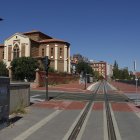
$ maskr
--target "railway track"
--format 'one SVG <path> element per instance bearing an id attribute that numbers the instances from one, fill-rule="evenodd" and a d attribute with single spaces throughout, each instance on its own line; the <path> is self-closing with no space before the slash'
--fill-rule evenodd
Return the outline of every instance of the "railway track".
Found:
<path id="1" fill-rule="evenodd" d="M 108 134 L 108 139 L 111 140 L 117 140 L 114 127 L 112 118 L 111 113 L 110 106 L 109 105 L 109 101 L 107 93 L 106 84 L 107 83 L 103 82 L 104 86 L 103 92 L 104 92 L 105 105 L 106 113 L 107 122 Z"/>
<path id="2" fill-rule="evenodd" d="M 84 122 L 91 107 L 94 102 L 95 100 L 96 102 L 96 96 L 100 88 L 102 87 L 102 88 L 104 95 L 104 101 L 105 105 L 106 117 L 108 136 L 108 140 L 117 140 L 114 127 L 112 118 L 111 113 L 109 102 L 108 96 L 107 92 L 106 83 L 105 81 L 102 81 L 99 85 L 95 92 L 92 94 L 92 98 L 91 99 L 88 103 L 80 118 L 72 131 L 68 138 L 68 140 L 76 140 L 81 129 Z"/>
<path id="3" fill-rule="evenodd" d="M 94 100 L 95 99 L 98 92 L 101 86 L 102 82 L 101 82 L 96 90 L 92 95 L 93 95 L 91 99 L 87 105 L 79 120 L 73 130 L 71 134 L 68 139 L 69 140 L 76 140 L 77 137 L 83 124 L 88 113 L 90 109 L 90 107 L 91 107 Z"/>

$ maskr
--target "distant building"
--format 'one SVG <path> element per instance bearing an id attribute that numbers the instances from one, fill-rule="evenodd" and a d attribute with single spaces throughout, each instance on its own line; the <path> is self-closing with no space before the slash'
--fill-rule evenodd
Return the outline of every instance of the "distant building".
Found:
<path id="1" fill-rule="evenodd" d="M 108 80 L 112 78 L 111 77 L 113 76 L 113 66 L 107 63 L 107 78 Z"/>
<path id="2" fill-rule="evenodd" d="M 137 78 L 140 78 L 140 72 L 133 73 L 135 74 L 133 75 L 137 76 Z"/>
<path id="3" fill-rule="evenodd" d="M 11 62 L 14 58 L 21 57 L 32 57 L 38 59 L 36 60 L 41 60 L 44 56 L 48 56 L 51 61 L 50 66 L 50 67 L 54 68 L 54 70 L 61 72 L 66 72 L 70 73 L 70 43 L 67 42 L 62 40 L 56 39 L 43 33 L 39 31 L 30 31 L 32 32 L 20 33 L 16 33 L 4 41 L 4 45 L 0 45 L 0 60 L 2 60 L 6 63 L 7 67 L 9 67 Z"/>
<path id="4" fill-rule="evenodd" d="M 94 71 L 98 72 L 100 76 L 102 76 L 106 79 L 110 79 L 112 77 L 113 73 L 113 66 L 108 64 L 107 62 L 102 61 L 96 62 L 94 61 L 90 63 L 91 66 Z"/>

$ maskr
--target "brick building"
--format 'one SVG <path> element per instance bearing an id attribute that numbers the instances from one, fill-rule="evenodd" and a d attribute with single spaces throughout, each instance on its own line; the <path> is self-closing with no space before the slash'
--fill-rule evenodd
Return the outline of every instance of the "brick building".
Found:
<path id="1" fill-rule="evenodd" d="M 100 62 L 95 62 L 91 63 L 91 66 L 93 70 L 98 72 L 100 76 L 102 76 L 106 79 L 110 79 L 112 77 L 113 73 L 113 66 L 109 64 L 108 63 L 103 61 L 98 61 Z"/>
<path id="2" fill-rule="evenodd" d="M 50 67 L 54 68 L 54 70 L 61 72 L 65 72 L 70 73 L 70 44 L 67 42 L 62 40 L 56 39 L 43 33 L 39 31 L 30 31 L 32 32 L 20 33 L 16 33 L 4 41 L 4 45 L 0 45 L 0 60 L 2 60 L 6 63 L 7 67 L 9 67 L 11 62 L 14 58 L 26 56 L 24 57 L 31 57 L 35 58 L 39 60 L 43 57 L 46 56 L 51 60 Z"/>

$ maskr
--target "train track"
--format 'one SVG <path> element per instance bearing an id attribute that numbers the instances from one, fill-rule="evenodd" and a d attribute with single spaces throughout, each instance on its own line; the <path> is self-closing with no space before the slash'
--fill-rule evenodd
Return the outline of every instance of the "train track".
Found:
<path id="1" fill-rule="evenodd" d="M 116 137 L 115 131 L 112 118 L 110 109 L 108 96 L 107 93 L 106 84 L 104 81 L 104 95 L 105 103 L 106 113 L 107 121 L 108 135 L 108 139 L 111 140 L 117 140 Z"/>
<path id="2" fill-rule="evenodd" d="M 92 97 L 85 109 L 82 114 L 79 120 L 73 130 L 71 134 L 68 139 L 69 140 L 76 140 L 77 137 L 83 124 L 90 109 L 90 107 L 91 107 L 93 102 L 96 97 L 96 95 L 98 92 L 102 83 L 100 83 L 98 87 L 95 92 L 94 92 Z"/>
<path id="3" fill-rule="evenodd" d="M 69 137 L 68 136 L 68 140 L 76 140 L 81 129 L 83 124 L 90 109 L 92 105 L 96 98 L 96 96 L 102 84 L 103 87 L 104 97 L 105 108 L 106 112 L 107 123 L 108 135 L 108 140 L 117 140 L 114 127 L 112 118 L 111 113 L 110 107 L 109 105 L 109 101 L 107 93 L 106 84 L 104 80 L 103 82 L 101 82 L 96 90 L 92 95 L 93 95 L 91 99 L 88 103 L 80 118 L 72 131 Z"/>

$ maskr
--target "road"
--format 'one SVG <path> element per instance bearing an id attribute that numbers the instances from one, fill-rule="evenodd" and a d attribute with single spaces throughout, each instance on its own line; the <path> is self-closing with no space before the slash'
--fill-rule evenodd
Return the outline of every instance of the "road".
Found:
<path id="1" fill-rule="evenodd" d="M 140 137 L 139 129 L 140 127 L 140 113 L 135 107 L 131 101 L 124 95 L 117 92 L 113 87 L 106 83 L 105 86 L 102 83 L 99 87 L 99 83 L 91 89 L 93 90 L 93 94 L 76 93 L 54 92 L 50 92 L 49 95 L 52 99 L 48 102 L 42 102 L 45 98 L 45 92 L 41 91 L 31 91 L 31 99 L 36 103 L 29 107 L 28 113 L 24 115 L 21 119 L 8 127 L 0 131 L 0 140 L 25 140 L 23 139 L 31 140 L 37 140 L 41 139 L 52 140 L 65 140 L 70 139 L 72 132 L 75 138 L 72 139 L 83 140 L 110 140 L 108 130 L 110 126 L 108 125 L 107 120 L 107 113 L 105 103 L 105 93 L 106 93 L 108 100 L 109 107 L 113 124 L 113 128 L 115 132 L 115 136 L 117 140 L 138 140 Z M 78 127 L 74 133 L 74 131 L 80 119 L 84 119 L 80 123 L 81 126 Z M 89 103 L 91 103 L 88 108 L 87 112 L 85 114 L 83 118 L 82 116 Z M 97 92 L 95 91 L 99 88 L 99 90 Z M 92 96 L 96 94 L 97 96 Z"/>

